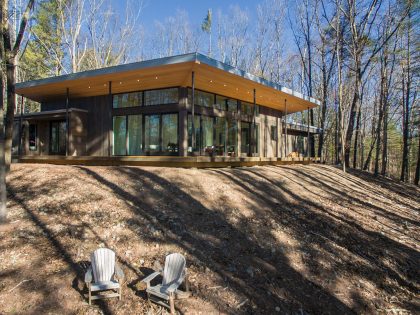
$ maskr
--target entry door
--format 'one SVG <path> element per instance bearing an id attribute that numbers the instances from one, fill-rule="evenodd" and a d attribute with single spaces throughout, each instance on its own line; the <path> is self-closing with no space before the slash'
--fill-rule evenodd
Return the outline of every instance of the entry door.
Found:
<path id="1" fill-rule="evenodd" d="M 66 151 L 66 122 L 64 121 L 52 121 L 50 124 L 50 154 L 55 155 L 65 155 Z"/>

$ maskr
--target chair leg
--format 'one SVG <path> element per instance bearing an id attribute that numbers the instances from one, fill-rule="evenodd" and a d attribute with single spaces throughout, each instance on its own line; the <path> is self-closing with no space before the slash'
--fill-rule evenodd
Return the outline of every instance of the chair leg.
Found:
<path id="1" fill-rule="evenodd" d="M 170 305 L 170 309 L 171 315 L 175 315 L 174 297 L 174 296 L 171 292 L 169 300 Z"/>
<path id="2" fill-rule="evenodd" d="M 88 291 L 89 291 L 88 296 L 88 300 L 90 306 L 91 304 L 91 291 L 90 286 L 89 284 Z"/>
<path id="3" fill-rule="evenodd" d="M 122 296 L 122 286 L 120 286 L 119 291 L 119 299 L 121 302 Z"/>

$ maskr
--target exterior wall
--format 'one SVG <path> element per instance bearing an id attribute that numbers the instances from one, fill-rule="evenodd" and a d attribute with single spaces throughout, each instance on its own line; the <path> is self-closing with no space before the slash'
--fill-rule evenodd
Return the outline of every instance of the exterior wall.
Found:
<path id="1" fill-rule="evenodd" d="M 86 112 L 72 111 L 70 115 L 69 122 L 70 129 L 69 140 L 69 156 L 82 156 L 87 155 L 87 137 L 88 139 L 87 120 L 88 116 Z"/>
<path id="2" fill-rule="evenodd" d="M 300 131 L 296 131 L 288 130 L 287 135 L 287 140 L 284 130 L 282 136 L 282 140 L 280 141 L 280 145 L 281 157 L 289 157 L 297 153 L 300 157 L 307 157 L 307 133 Z"/>
<path id="3" fill-rule="evenodd" d="M 188 156 L 188 116 L 191 112 L 191 105 L 188 100 L 188 88 L 179 88 L 179 100 L 178 104 L 117 108 L 112 108 L 112 98 L 108 95 L 74 99 L 69 99 L 69 108 L 85 109 L 87 113 L 75 111 L 70 114 L 70 139 L 69 155 L 76 156 L 86 155 L 91 156 L 105 156 L 112 155 L 113 131 L 113 116 L 141 114 L 178 113 L 178 151 L 180 156 Z M 288 129 L 287 144 L 288 148 L 286 153 L 286 137 L 283 129 L 282 112 L 259 105 L 259 113 L 255 118 L 255 122 L 259 129 L 258 148 L 258 153 L 252 156 L 276 158 L 274 157 L 283 157 L 300 149 L 301 156 L 306 154 L 306 139 L 307 133 L 298 131 L 294 133 Z M 241 152 L 241 121 L 252 123 L 253 119 L 252 115 L 245 115 L 241 113 L 241 105 L 238 101 L 238 112 L 235 113 L 208 107 L 195 106 L 195 114 L 217 117 L 226 117 L 237 121 L 237 150 L 238 156 L 247 156 L 249 152 Z M 49 121 L 38 121 L 38 141 L 37 152 L 27 152 L 31 154 L 47 155 L 49 151 Z M 41 111 L 65 109 L 65 100 L 57 100 L 41 104 Z"/>
<path id="4" fill-rule="evenodd" d="M 109 114 L 110 108 L 109 97 L 106 95 L 87 98 L 83 102 L 80 100 L 74 105 L 84 107 L 88 110 L 87 117 L 87 133 L 86 137 L 87 141 L 86 146 L 86 151 L 87 155 L 96 156 L 108 156 L 111 149 L 110 144 L 109 134 L 112 129 L 112 121 Z M 71 100 L 70 103 L 73 107 L 73 103 Z"/>

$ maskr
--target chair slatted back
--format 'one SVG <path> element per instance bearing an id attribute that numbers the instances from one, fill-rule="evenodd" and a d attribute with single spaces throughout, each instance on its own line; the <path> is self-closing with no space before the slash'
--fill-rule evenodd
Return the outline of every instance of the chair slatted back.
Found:
<path id="1" fill-rule="evenodd" d="M 185 275 L 185 271 L 186 261 L 183 255 L 178 253 L 174 253 L 167 256 L 166 255 L 165 264 L 163 275 L 163 279 L 162 284 L 165 285 L 170 285 L 176 283 L 180 285 L 184 279 Z"/>
<path id="2" fill-rule="evenodd" d="M 100 248 L 96 250 L 91 254 L 91 261 L 92 267 L 95 283 L 106 281 L 110 281 L 114 275 L 115 267 L 115 252 L 107 248 Z"/>

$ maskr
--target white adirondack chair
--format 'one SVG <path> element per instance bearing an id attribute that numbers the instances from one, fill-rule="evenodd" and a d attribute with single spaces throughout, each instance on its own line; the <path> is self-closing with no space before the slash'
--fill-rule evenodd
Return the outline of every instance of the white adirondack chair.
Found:
<path id="1" fill-rule="evenodd" d="M 169 307 L 167 303 L 169 300 L 169 306 L 171 314 L 175 314 L 175 309 L 174 300 L 189 297 L 189 287 L 187 274 L 186 261 L 183 255 L 178 253 L 174 253 L 166 256 L 164 269 L 160 268 L 160 270 L 153 273 L 142 280 L 142 282 L 146 283 L 147 287 L 146 291 L 149 299 L 154 302 L 165 307 Z M 163 276 L 162 283 L 151 287 L 150 282 L 159 275 Z M 186 291 L 181 291 L 179 287 L 185 279 Z M 166 303 L 162 301 L 163 299 Z"/>
<path id="2" fill-rule="evenodd" d="M 87 285 L 89 292 L 89 306 L 92 300 L 115 297 L 117 297 L 121 300 L 121 282 L 124 278 L 124 274 L 123 272 L 116 262 L 115 257 L 115 252 L 107 248 L 100 248 L 91 253 L 91 265 L 86 272 L 85 277 L 85 282 Z M 92 295 L 92 292 L 108 291 L 111 290 L 111 293 L 100 293 L 96 295 Z"/>

